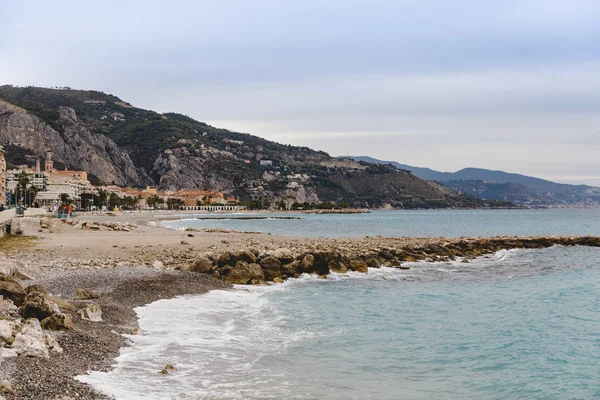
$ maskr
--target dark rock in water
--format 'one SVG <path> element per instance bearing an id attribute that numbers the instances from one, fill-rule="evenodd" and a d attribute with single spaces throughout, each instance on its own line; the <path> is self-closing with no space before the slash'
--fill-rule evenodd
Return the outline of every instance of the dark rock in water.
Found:
<path id="1" fill-rule="evenodd" d="M 59 309 L 56 304 L 47 300 L 44 294 L 40 292 L 33 291 L 27 295 L 23 305 L 18 312 L 25 318 L 35 318 L 41 321 L 49 317 L 54 314 L 59 313 Z"/>
<path id="2" fill-rule="evenodd" d="M 264 282 L 264 274 L 262 269 L 259 264 L 253 263 L 248 263 L 244 261 L 238 261 L 237 263 L 225 277 L 224 279 L 229 283 L 236 284 L 260 283 Z"/>
<path id="3" fill-rule="evenodd" d="M 364 260 L 368 267 L 371 268 L 380 268 L 381 266 L 381 262 L 376 256 L 372 255 L 367 255 Z"/>
<path id="4" fill-rule="evenodd" d="M 40 293 L 47 294 L 46 290 L 41 286 L 37 284 L 35 284 L 33 285 L 28 286 L 24 289 L 27 294 L 29 294 L 34 291 Z"/>
<path id="5" fill-rule="evenodd" d="M 283 277 L 288 278 L 295 278 L 297 277 L 301 274 L 300 270 L 302 261 L 299 260 L 295 260 L 291 262 L 284 265 L 281 269 Z"/>
<path id="6" fill-rule="evenodd" d="M 347 266 L 344 262 L 336 260 L 330 260 L 328 263 L 329 268 L 331 272 L 338 273 L 344 273 L 348 271 L 348 267 Z"/>
<path id="7" fill-rule="evenodd" d="M 314 255 L 310 254 L 306 254 L 302 259 L 300 265 L 298 266 L 296 271 L 301 274 L 305 272 L 310 272 L 313 268 L 315 259 Z"/>
<path id="8" fill-rule="evenodd" d="M 169 364 L 168 363 L 160 372 L 160 374 L 166 375 L 177 370 L 173 365 Z"/>
<path id="9" fill-rule="evenodd" d="M 363 273 L 367 273 L 368 271 L 368 267 L 366 263 L 361 259 L 360 258 L 356 258 L 351 260 L 350 265 L 350 269 L 359 272 Z"/>
<path id="10" fill-rule="evenodd" d="M 330 273 L 329 265 L 327 261 L 327 253 L 323 252 L 319 252 L 312 254 L 313 258 L 312 267 L 306 268 L 304 272 L 309 273 L 314 273 L 318 275 L 326 275 Z"/>
<path id="11" fill-rule="evenodd" d="M 265 281 L 272 281 L 276 278 L 282 278 L 282 273 L 281 268 L 282 266 L 280 261 L 273 257 L 267 256 L 259 262 L 262 269 L 264 273 L 264 277 Z"/>
<path id="12" fill-rule="evenodd" d="M 17 306 L 21 306 L 24 302 L 26 297 L 26 293 L 19 283 L 18 283 L 11 278 L 3 274 L 0 274 L 0 295 L 7 299 L 10 299 Z"/>
<path id="13" fill-rule="evenodd" d="M 379 252 L 379 257 L 385 260 L 390 260 L 394 259 L 394 255 L 389 251 L 385 250 L 383 250 Z"/>
<path id="14" fill-rule="evenodd" d="M 93 292 L 83 289 L 78 289 L 76 292 L 74 299 L 77 300 L 85 300 L 96 299 L 100 297 L 97 293 Z"/>
<path id="15" fill-rule="evenodd" d="M 212 274 L 214 270 L 214 266 L 212 262 L 206 257 L 202 256 L 198 258 L 197 258 L 189 268 L 190 271 L 199 273 Z"/>
<path id="16" fill-rule="evenodd" d="M 58 313 L 60 314 L 55 314 L 41 321 L 41 327 L 48 330 L 59 331 L 76 330 L 76 328 L 72 321 L 72 316 L 69 314 L 64 314 Z"/>

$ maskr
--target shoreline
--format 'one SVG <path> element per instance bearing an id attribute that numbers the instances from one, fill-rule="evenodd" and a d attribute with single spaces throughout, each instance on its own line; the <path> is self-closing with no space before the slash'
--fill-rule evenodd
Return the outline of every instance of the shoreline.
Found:
<path id="1" fill-rule="evenodd" d="M 17 357 L 4 360 L 0 366 L 0 379 L 9 379 L 18 396 L 0 392 L 7 399 L 33 399 L 72 396 L 82 399 L 110 399 L 89 386 L 72 378 L 92 370 L 103 371 L 111 368 L 122 347 L 128 344 L 122 334 L 135 332 L 139 324 L 134 308 L 159 300 L 189 294 L 200 294 L 216 289 L 230 288 L 232 283 L 261 283 L 282 280 L 304 273 L 313 273 L 325 278 L 328 273 L 345 269 L 362 272 L 383 265 L 401 268 L 403 261 L 410 262 L 422 260 L 441 261 L 455 257 L 473 258 L 505 248 L 543 248 L 558 244 L 600 247 L 600 237 L 565 237 L 427 238 L 395 238 L 373 237 L 351 238 L 300 238 L 251 233 L 193 231 L 193 238 L 165 227 L 148 225 L 157 216 L 135 217 L 124 215 L 118 217 L 84 216 L 76 222 L 67 223 L 45 218 L 25 218 L 18 221 L 26 235 L 32 235 L 31 246 L 6 251 L 8 259 L 18 263 L 20 272 L 32 278 L 21 282 L 25 286 L 38 283 L 54 296 L 71 303 L 78 310 L 90 302 L 71 300 L 75 291 L 80 288 L 97 292 L 101 295 L 97 301 L 102 310 L 104 322 L 83 321 L 76 312 L 72 312 L 77 331 L 52 334 L 64 350 L 63 354 L 53 355 L 48 359 Z M 262 280 L 234 272 L 250 265 L 262 270 Z M 196 260 L 209 260 L 210 268 L 194 268 Z M 268 272 L 278 268 L 281 278 Z M 292 263 L 296 269 L 287 268 Z M 157 372 L 165 366 L 157 366 Z"/>
<path id="2" fill-rule="evenodd" d="M 189 294 L 202 294 L 215 289 L 226 289 L 232 286 L 205 275 L 182 271 L 171 271 L 167 272 L 150 270 L 145 271 L 138 268 L 124 268 L 112 270 L 100 270 L 93 274 L 84 274 L 77 272 L 59 275 L 36 282 L 52 293 L 66 299 L 71 298 L 78 287 L 99 293 L 98 303 L 102 310 L 102 322 L 92 322 L 83 320 L 75 312 L 72 319 L 78 330 L 56 333 L 55 338 L 64 350 L 62 354 L 51 355 L 49 359 L 43 359 L 20 356 L 4 360 L 1 366 L 3 379 L 9 379 L 18 396 L 4 395 L 6 399 L 51 399 L 63 396 L 75 396 L 80 399 L 113 399 L 90 386 L 75 379 L 79 375 L 84 375 L 91 371 L 106 371 L 113 368 L 115 358 L 119 356 L 121 348 L 127 346 L 127 340 L 122 334 L 139 334 L 138 318 L 134 308 L 161 300 Z M 84 305 L 86 301 L 75 301 L 75 305 Z M 157 371 L 164 367 L 157 365 Z"/>

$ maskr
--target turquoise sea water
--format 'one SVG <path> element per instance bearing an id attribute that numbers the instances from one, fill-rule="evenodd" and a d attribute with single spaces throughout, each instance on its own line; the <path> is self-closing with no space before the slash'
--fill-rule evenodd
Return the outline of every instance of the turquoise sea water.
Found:
<path id="1" fill-rule="evenodd" d="M 453 210 L 375 211 L 370 214 L 359 214 L 337 215 L 328 214 L 274 213 L 199 214 L 200 220 L 188 215 L 182 216 L 183 220 L 165 221 L 162 225 L 176 229 L 182 227 L 192 227 L 225 228 L 246 231 L 255 231 L 283 235 L 329 237 L 364 236 L 375 236 L 380 235 L 390 237 L 411 236 L 415 237 L 434 236 L 456 237 L 465 236 L 524 235 L 600 235 L 600 209 L 542 209 L 538 210 Z M 298 220 L 277 219 L 282 217 L 296 217 Z M 267 219 L 241 219 L 258 217 Z"/>
<path id="2" fill-rule="evenodd" d="M 81 379 L 120 399 L 535 399 L 600 399 L 600 249 L 556 246 L 548 249 L 501 251 L 468 263 L 413 263 L 410 270 L 370 269 L 368 274 L 332 275 L 324 281 L 310 275 L 273 286 L 245 287 L 157 302 L 137 309 L 144 336 L 131 336 L 132 346 L 122 350 L 114 371 L 87 375 Z M 496 225 L 509 232 L 508 222 L 519 221 L 519 229 L 530 235 L 540 226 L 556 226 L 560 233 L 595 233 L 597 210 L 555 211 L 507 217 L 495 221 L 468 228 L 477 235 Z M 169 362 L 179 369 L 167 377 L 156 373 Z M 441 222 L 455 220 L 458 216 L 435 212 Z M 472 220 L 483 221 L 482 216 L 468 216 Z"/>

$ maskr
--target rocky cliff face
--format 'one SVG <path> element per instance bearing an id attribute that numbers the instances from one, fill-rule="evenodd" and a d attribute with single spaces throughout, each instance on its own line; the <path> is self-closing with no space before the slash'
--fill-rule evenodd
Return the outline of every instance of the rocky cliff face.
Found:
<path id="1" fill-rule="evenodd" d="M 70 168 L 85 170 L 107 183 L 143 185 L 151 182 L 147 174 L 142 170 L 136 168 L 127 153 L 120 149 L 113 141 L 102 135 L 94 134 L 78 119 L 74 109 L 67 107 L 60 107 L 59 111 L 60 115 L 59 120 L 55 124 L 63 129 L 60 133 L 42 120 L 23 109 L 0 100 L 0 142 L 18 143 L 43 158 L 47 150 L 52 150 L 54 154 L 54 160 L 61 162 Z"/>
<path id="2" fill-rule="evenodd" d="M 35 154 L 43 156 L 46 150 L 53 150 L 56 159 L 71 168 L 85 170 L 106 183 L 114 182 L 120 185 L 144 186 L 151 183 L 162 189 L 190 189 L 219 190 L 261 207 L 282 207 L 294 204 L 328 202 L 360 207 L 431 208 L 460 207 L 484 207 L 489 205 L 484 201 L 460 195 L 390 166 L 361 163 L 352 160 L 334 158 L 323 152 L 269 141 L 256 136 L 217 128 L 177 113 L 159 113 L 134 107 L 115 96 L 95 91 L 61 90 L 30 87 L 23 88 L 4 85 L 0 89 L 0 142 L 17 142 Z"/>

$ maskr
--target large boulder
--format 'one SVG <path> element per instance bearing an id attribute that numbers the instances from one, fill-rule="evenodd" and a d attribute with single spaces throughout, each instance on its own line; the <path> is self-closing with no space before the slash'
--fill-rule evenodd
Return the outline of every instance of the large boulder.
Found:
<path id="1" fill-rule="evenodd" d="M 263 258 L 270 256 L 280 261 L 281 264 L 286 264 L 290 263 L 294 261 L 294 257 L 292 252 L 290 249 L 286 248 L 278 248 L 278 249 L 266 251 L 263 256 Z"/>
<path id="2" fill-rule="evenodd" d="M 256 263 L 257 259 L 255 254 L 248 250 L 241 250 L 236 252 L 232 252 L 226 251 L 220 254 L 216 262 L 219 267 L 223 267 L 227 265 L 231 266 L 235 266 L 239 261 L 245 262 L 249 264 Z"/>
<path id="3" fill-rule="evenodd" d="M 0 342 L 9 343 L 10 343 L 13 336 L 14 336 L 14 332 L 18 324 L 16 321 L 6 320 L 0 320 Z"/>
<path id="4" fill-rule="evenodd" d="M 295 278 L 297 277 L 302 273 L 301 268 L 302 261 L 298 260 L 295 260 L 281 267 L 281 269 L 283 277 L 291 278 Z"/>
<path id="5" fill-rule="evenodd" d="M 4 253 L 0 252 L 0 273 L 11 277 L 17 272 L 19 266 L 17 262 L 8 258 Z"/>
<path id="6" fill-rule="evenodd" d="M 26 296 L 26 299 L 23 305 L 19 310 L 21 315 L 26 318 L 37 318 L 39 321 L 49 317 L 54 314 L 60 312 L 58 306 L 53 302 L 47 300 L 44 294 L 36 291 L 33 291 Z"/>
<path id="7" fill-rule="evenodd" d="M 279 260 L 271 256 L 268 256 L 260 260 L 260 265 L 263 271 L 265 281 L 272 281 L 276 278 L 282 278 L 282 273 L 281 268 L 282 266 Z"/>
<path id="8" fill-rule="evenodd" d="M 331 272 L 338 273 L 345 273 L 349 270 L 348 269 L 347 265 L 342 261 L 334 260 L 330 260 L 328 263 L 329 268 Z"/>
<path id="9" fill-rule="evenodd" d="M 24 289 L 27 294 L 28 294 L 32 292 L 39 292 L 45 294 L 47 294 L 46 290 L 41 286 L 37 284 L 33 284 L 33 285 L 28 286 Z"/>
<path id="10" fill-rule="evenodd" d="M 15 305 L 13 301 L 9 299 L 0 299 L 0 319 L 15 319 L 19 316 L 18 311 L 18 307 L 16 306 Z"/>
<path id="11" fill-rule="evenodd" d="M 235 252 L 233 255 L 232 261 L 236 262 L 241 261 L 245 262 L 249 264 L 256 263 L 257 259 L 254 253 L 248 250 L 242 250 Z"/>
<path id="12" fill-rule="evenodd" d="M 12 349 L 22 356 L 49 358 L 49 351 L 58 352 L 62 352 L 62 350 L 56 341 L 49 335 L 43 332 L 38 319 L 31 319 L 27 320 L 15 337 L 15 339 L 12 345 Z"/>
<path id="13" fill-rule="evenodd" d="M 244 261 L 238 261 L 228 274 L 224 278 L 225 280 L 233 284 L 255 284 L 259 283 L 264 282 L 264 274 L 259 264 L 253 263 L 248 263 Z"/>
<path id="14" fill-rule="evenodd" d="M 21 306 L 24 302 L 26 297 L 26 293 L 20 284 L 13 279 L 8 276 L 4 274 L 0 274 L 0 295 L 7 299 L 12 300 L 17 306 Z"/>
<path id="15" fill-rule="evenodd" d="M 59 331 L 76 330 L 76 328 L 72 321 L 72 316 L 69 314 L 56 313 L 40 322 L 42 327 L 43 328 L 48 330 Z"/>
<path id="16" fill-rule="evenodd" d="M 368 271 L 368 267 L 366 263 L 361 259 L 359 258 L 355 258 L 350 261 L 350 269 L 359 272 L 363 273 L 367 273 Z"/>
<path id="17" fill-rule="evenodd" d="M 314 273 L 318 275 L 326 275 L 330 273 L 329 265 L 327 260 L 328 258 L 328 253 L 322 252 L 316 252 L 316 253 L 305 256 L 302 262 L 303 266 L 304 272 L 309 273 Z M 310 256 L 312 256 L 312 263 L 308 262 L 305 265 L 305 260 Z M 310 258 L 307 259 L 310 261 Z"/>
<path id="18" fill-rule="evenodd" d="M 314 265 L 315 259 L 314 255 L 312 254 L 306 254 L 302 259 L 300 264 L 297 270 L 297 272 L 301 274 L 302 273 L 312 271 Z"/>
<path id="19" fill-rule="evenodd" d="M 88 320 L 94 322 L 101 322 L 102 320 L 102 312 L 100 306 L 97 304 L 93 303 L 91 304 L 90 304 L 86 307 L 80 310 L 79 309 L 79 314 L 82 319 L 84 320 Z"/>
<path id="20" fill-rule="evenodd" d="M 381 262 L 376 256 L 372 255 L 367 255 L 364 259 L 365 262 L 369 268 L 380 268 L 382 263 Z"/>
<path id="21" fill-rule="evenodd" d="M 76 292 L 74 299 L 77 300 L 87 300 L 96 299 L 100 297 L 97 293 L 83 289 L 79 288 Z"/>
<path id="22" fill-rule="evenodd" d="M 208 274 L 212 274 L 214 271 L 214 266 L 212 261 L 205 256 L 200 256 L 189 266 L 188 270 L 194 272 Z"/>

